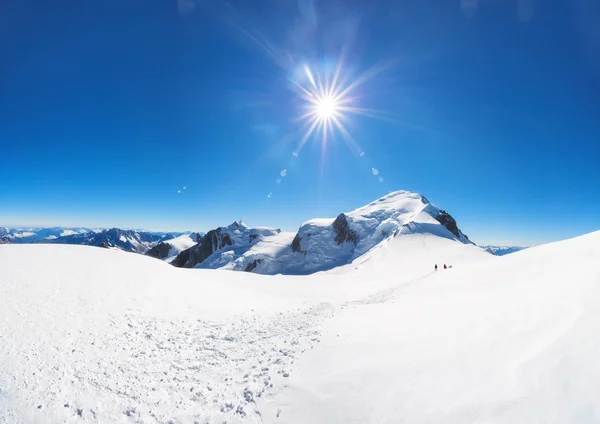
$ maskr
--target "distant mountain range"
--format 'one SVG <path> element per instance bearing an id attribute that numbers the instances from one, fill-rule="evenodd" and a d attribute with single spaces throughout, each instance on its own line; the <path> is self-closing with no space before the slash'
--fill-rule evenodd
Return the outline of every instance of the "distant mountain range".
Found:
<path id="1" fill-rule="evenodd" d="M 4 240 L 5 243 L 29 243 L 38 242 L 44 240 L 52 240 L 61 237 L 72 235 L 88 233 L 99 231 L 102 230 L 93 230 L 88 228 L 78 227 L 73 228 L 57 227 L 52 227 L 48 228 L 44 227 L 26 227 L 12 228 L 0 227 L 0 239 Z"/>
<path id="2" fill-rule="evenodd" d="M 24 228 L 12 228 L 0 227 L 0 244 L 13 243 L 17 244 L 24 243 L 74 244 L 118 249 L 143 254 L 163 241 L 187 235 L 185 233 L 177 233 L 155 232 L 114 228 L 110 229 L 68 228 L 59 227 L 45 228 L 32 227 Z"/>
<path id="3" fill-rule="evenodd" d="M 206 233 L 172 233 L 113 228 L 109 229 L 71 228 L 0 228 L 0 243 L 44 243 L 85 245 L 115 249 L 144 254 L 167 262 L 177 267 L 224 269 L 270 274 L 306 274 L 329 269 L 349 263 L 390 238 L 417 233 L 428 234 L 453 240 L 460 243 L 473 244 L 459 228 L 455 220 L 449 213 L 434 206 L 422 195 L 406 191 L 397 191 L 351 212 L 339 214 L 336 218 L 310 220 L 300 226 L 297 232 L 285 232 L 275 228 L 263 227 L 251 228 L 241 221 L 237 221 L 228 226 L 216 228 Z M 491 254 L 499 256 L 522 250 L 524 247 L 492 246 L 480 246 Z"/>
<path id="4" fill-rule="evenodd" d="M 527 247 L 515 246 L 504 246 L 489 245 L 485 246 L 479 246 L 484 249 L 490 253 L 496 256 L 502 256 L 517 252 L 522 250 L 527 249 Z"/>

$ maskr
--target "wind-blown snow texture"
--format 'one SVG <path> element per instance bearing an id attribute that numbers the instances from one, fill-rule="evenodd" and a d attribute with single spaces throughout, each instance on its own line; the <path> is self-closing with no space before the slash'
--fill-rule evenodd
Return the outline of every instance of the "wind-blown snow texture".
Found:
<path id="1" fill-rule="evenodd" d="M 208 233 L 202 243 L 183 252 L 171 263 L 176 266 L 247 271 L 265 274 L 308 274 L 348 264 L 385 240 L 401 235 L 420 233 L 427 233 L 464 243 L 471 243 L 467 237 L 459 230 L 454 219 L 446 212 L 435 207 L 422 195 L 405 191 L 397 191 L 349 213 L 343 213 L 334 219 L 315 219 L 304 223 L 296 234 L 268 228 L 250 228 L 240 221 L 226 227 L 222 227 Z"/>
<path id="2" fill-rule="evenodd" d="M 424 232 L 414 232 L 387 239 L 347 266 L 309 276 L 268 276 L 207 270 L 177 269 L 154 259 L 113 250 L 61 245 L 0 245 L 0 249 L 0 422 L 15 423 L 95 422 L 200 423 L 463 423 L 468 422 L 513 423 L 599 422 L 600 414 L 600 253 L 600 232 L 502 257 L 493 256 L 474 246 Z M 453 269 L 432 271 L 435 262 L 453 264 Z"/>

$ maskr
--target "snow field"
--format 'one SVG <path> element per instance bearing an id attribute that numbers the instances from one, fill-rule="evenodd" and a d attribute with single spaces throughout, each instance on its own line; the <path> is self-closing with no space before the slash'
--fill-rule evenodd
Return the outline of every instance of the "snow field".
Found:
<path id="1" fill-rule="evenodd" d="M 149 257 L 84 246 L 38 245 L 0 245 L 0 422 L 15 423 L 97 422 L 148 423 L 466 423 L 600 423 L 600 267 L 600 232 L 495 258 L 476 246 L 460 243 L 445 236 L 433 222 L 418 218 L 397 237 L 388 238 L 349 265 L 308 276 L 267 276 L 220 270 L 178 269 Z M 450 270 L 433 271 L 433 263 L 454 265 Z"/>
<path id="2" fill-rule="evenodd" d="M 505 257 L 460 264 L 451 270 L 439 271 L 410 283 L 383 290 L 362 301 L 348 302 L 324 327 L 321 344 L 298 361 L 294 379 L 290 385 L 260 404 L 264 416 L 272 416 L 281 408 L 280 423 L 462 423 L 469 422 L 502 423 L 595 423 L 600 422 L 600 329 L 600 236 L 599 232 L 572 240 L 534 248 Z"/>
<path id="3" fill-rule="evenodd" d="M 2 283 L 3 295 L 0 299 L 0 404 L 0 422 L 177 422 L 261 422 L 253 401 L 269 391 L 278 389 L 291 374 L 294 361 L 298 355 L 318 343 L 321 324 L 331 313 L 331 306 L 325 303 L 306 304 L 303 300 L 284 301 L 276 296 L 252 292 L 236 286 L 239 273 L 177 269 L 154 259 L 122 252 L 81 246 L 20 245 L 0 250 L 0 262 L 13 264 Z M 217 277 L 209 282 L 200 281 L 210 275 Z M 220 280 L 226 285 L 209 289 Z"/>

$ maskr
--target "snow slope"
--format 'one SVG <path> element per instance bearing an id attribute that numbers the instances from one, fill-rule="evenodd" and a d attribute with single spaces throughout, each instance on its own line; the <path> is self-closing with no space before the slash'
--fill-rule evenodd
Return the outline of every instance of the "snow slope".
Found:
<path id="1" fill-rule="evenodd" d="M 0 422 L 17 423 L 94 422 L 190 422 L 220 417 L 242 420 L 246 413 L 256 418 L 253 405 L 244 403 L 250 396 L 258 396 L 272 383 L 280 385 L 281 376 L 278 371 L 287 370 L 296 352 L 308 348 L 328 310 L 327 306 L 316 303 L 305 305 L 302 299 L 288 299 L 249 287 L 255 276 L 246 274 L 177 269 L 155 259 L 119 251 L 81 246 L 55 245 L 3 245 L 0 251 L 0 266 L 3 270 L 0 286 L 0 397 Z"/>
<path id="2" fill-rule="evenodd" d="M 498 423 L 600 423 L 600 290 L 600 231 L 580 238 L 533 248 L 507 256 L 456 266 L 450 270 L 437 272 L 413 283 L 398 286 L 362 301 L 343 303 L 335 317 L 326 323 L 319 346 L 302 357 L 296 364 L 295 377 L 284 390 L 259 403 L 264 417 L 272 417 L 280 410 L 279 422 L 292 423 Z"/>
<path id="3" fill-rule="evenodd" d="M 429 230 L 436 224 L 423 216 L 404 227 L 402 236 L 387 238 L 346 266 L 308 276 L 267 276 L 223 271 L 180 269 L 148 257 L 113 250 L 61 245 L 0 245 L 0 422 L 17 423 L 93 422 L 254 423 L 538 423 L 600 422 L 600 279 L 600 232 L 563 242 L 533 248 L 498 258 L 471 244 L 458 243 L 441 229 L 437 235 Z M 433 263 L 454 265 L 452 269 L 433 271 Z"/>

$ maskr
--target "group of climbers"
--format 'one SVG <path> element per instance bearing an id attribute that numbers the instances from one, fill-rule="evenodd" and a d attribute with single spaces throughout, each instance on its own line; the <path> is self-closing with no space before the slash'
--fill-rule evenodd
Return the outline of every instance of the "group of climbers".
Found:
<path id="1" fill-rule="evenodd" d="M 445 263 L 443 266 L 444 269 L 452 268 L 452 265 L 448 266 Z M 437 263 L 436 265 L 435 263 L 435 271 L 437 271 L 438 267 Z"/>

